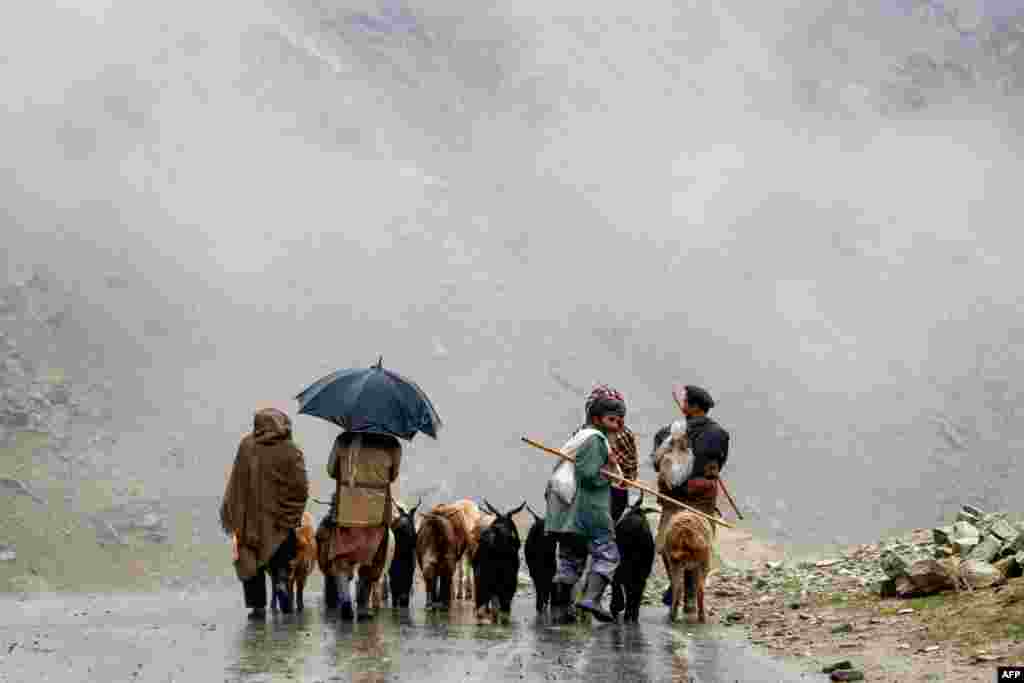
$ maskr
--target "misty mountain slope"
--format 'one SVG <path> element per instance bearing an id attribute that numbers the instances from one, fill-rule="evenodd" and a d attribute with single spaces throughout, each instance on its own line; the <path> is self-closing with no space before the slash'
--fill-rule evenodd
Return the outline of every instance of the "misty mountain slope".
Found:
<path id="1" fill-rule="evenodd" d="M 410 448 L 404 488 L 444 483 L 454 496 L 484 494 L 499 505 L 538 500 L 552 461 L 517 442 L 524 433 L 557 445 L 576 427 L 590 382 L 606 381 L 624 390 L 646 454 L 653 430 L 677 416 L 669 394 L 673 382 L 697 382 L 711 389 L 736 446 L 727 477 L 734 494 L 760 509 L 762 521 L 795 539 L 866 538 L 892 523 L 929 524 L 941 505 L 1008 501 L 1016 468 L 1014 331 L 1018 325 L 1015 214 L 1019 172 L 1014 95 L 962 83 L 951 66 L 933 79 L 924 52 L 937 64 L 991 57 L 984 47 L 953 47 L 947 27 L 865 2 L 757 7 L 744 3 L 591 3 L 583 12 L 528 2 L 511 7 L 463 3 L 133 3 L 117 2 L 66 9 L 36 7 L 4 25 L 8 82 L 0 136 L 15 163 L 0 178 L 11 216 L 11 262 L 53 263 L 109 321 L 104 368 L 124 379 L 115 457 L 173 501 L 185 486 L 208 498 L 211 517 L 236 445 L 258 403 L 274 401 L 294 411 L 293 395 L 327 371 L 377 360 L 413 377 L 430 393 L 447 425 L 438 444 L 419 437 Z M 300 416 L 295 427 L 321 495 L 329 485 L 323 467 L 335 428 Z M 155 461 L 172 445 L 184 449 L 189 468 L 160 475 Z M 937 416 L 963 427 L 965 447 L 950 447 Z M 110 294 L 101 275 L 122 270 L 135 286 Z M 28 36 L 42 32 L 77 58 L 70 63 Z M 999 30 L 1004 51 L 1016 40 L 1010 25 Z M 121 353 L 119 334 L 137 348 Z"/>

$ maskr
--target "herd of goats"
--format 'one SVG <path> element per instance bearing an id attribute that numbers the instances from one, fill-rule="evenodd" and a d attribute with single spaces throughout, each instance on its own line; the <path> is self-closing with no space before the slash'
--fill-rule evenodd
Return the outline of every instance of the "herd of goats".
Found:
<path id="1" fill-rule="evenodd" d="M 556 567 L 556 538 L 545 532 L 545 519 L 525 503 L 502 514 L 484 499 L 482 509 L 473 501 L 467 499 L 435 505 L 429 512 L 419 512 L 422 500 L 409 510 L 395 502 L 398 513 L 387 532 L 387 554 L 384 571 L 371 588 L 371 607 L 377 609 L 390 598 L 392 607 L 408 609 L 414 590 L 414 577 L 417 564 L 426 588 L 426 610 L 447 609 L 454 600 L 475 600 L 477 618 L 509 622 L 512 601 L 518 587 L 521 547 L 535 591 L 537 613 L 543 613 L 549 607 Z M 646 516 L 660 511 L 643 505 L 643 495 L 615 520 L 615 537 L 622 558 L 612 584 L 611 614 L 627 623 L 638 621 L 641 601 L 655 558 L 655 539 Z M 711 551 L 706 534 L 699 532 L 700 518 L 684 510 L 676 511 L 667 530 L 662 556 L 672 584 L 671 620 L 675 622 L 683 594 L 683 570 L 697 569 L 696 601 L 699 621 L 704 624 L 704 582 L 710 562 Z M 318 562 L 312 515 L 306 512 L 298 534 L 299 556 L 292 566 L 288 589 L 298 610 L 303 608 L 302 593 L 307 579 Z M 523 548 L 513 517 L 526 509 L 534 519 Z M 334 601 L 326 597 L 328 607 Z"/>

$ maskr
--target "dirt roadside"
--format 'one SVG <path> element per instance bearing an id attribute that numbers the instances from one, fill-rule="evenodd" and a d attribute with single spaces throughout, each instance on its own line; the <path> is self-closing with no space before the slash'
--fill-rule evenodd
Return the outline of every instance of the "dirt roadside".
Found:
<path id="1" fill-rule="evenodd" d="M 708 579 L 706 596 L 711 619 L 745 631 L 751 643 L 776 657 L 828 681 L 821 669 L 846 660 L 869 681 L 993 681 L 997 665 L 1024 665 L 1024 578 L 1012 579 L 1000 587 L 958 592 L 951 591 L 916 599 L 880 599 L 855 567 L 877 565 L 879 545 L 856 545 L 794 560 L 781 545 L 760 540 L 747 531 L 723 529 L 719 536 L 719 552 L 725 568 Z M 931 536 L 931 530 L 917 529 L 896 540 L 909 544 L 920 543 Z M 666 584 L 662 569 L 658 565 L 649 587 L 659 592 Z"/>

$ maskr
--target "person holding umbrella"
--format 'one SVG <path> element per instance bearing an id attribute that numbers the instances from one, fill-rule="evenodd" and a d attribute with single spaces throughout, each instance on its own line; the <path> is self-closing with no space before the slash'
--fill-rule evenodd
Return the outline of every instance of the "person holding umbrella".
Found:
<path id="1" fill-rule="evenodd" d="M 291 612 L 291 603 L 287 588 L 288 568 L 297 551 L 295 528 L 299 526 L 309 495 L 309 484 L 302 452 L 292 440 L 291 421 L 285 413 L 269 407 L 255 412 L 253 431 L 242 439 L 227 483 L 220 513 L 222 529 L 234 537 L 236 574 L 242 583 L 246 608 L 251 608 L 250 619 L 264 618 L 267 598 L 265 576 L 270 575 L 272 588 L 284 613 Z"/>
<path id="2" fill-rule="evenodd" d="M 325 602 L 329 608 L 340 606 L 343 618 L 351 619 L 353 614 L 350 584 L 356 565 L 358 570 L 355 616 L 361 619 L 371 616 L 369 605 L 370 589 L 383 573 L 387 550 L 387 528 L 391 525 L 395 496 L 392 487 L 399 477 L 402 449 L 399 438 L 411 441 L 417 432 L 423 432 L 436 439 L 441 420 L 427 396 L 414 382 L 392 371 L 384 369 L 380 358 L 373 367 L 341 370 L 319 380 L 299 394 L 300 413 L 323 418 L 345 429 L 335 440 L 327 466 L 328 474 L 337 481 L 330 511 L 317 532 L 319 566 L 325 577 Z"/>
<path id="3" fill-rule="evenodd" d="M 351 619 L 353 615 L 350 583 L 358 565 L 355 615 L 359 620 L 371 617 L 369 605 L 370 591 L 384 571 L 388 543 L 387 532 L 393 517 L 394 500 L 391 486 L 399 477 L 402 444 L 394 436 L 386 433 L 344 431 L 336 439 L 327 464 L 327 474 L 337 482 L 329 514 L 323 521 L 317 533 L 319 564 L 325 579 L 325 601 L 328 607 L 340 606 L 342 619 Z"/>

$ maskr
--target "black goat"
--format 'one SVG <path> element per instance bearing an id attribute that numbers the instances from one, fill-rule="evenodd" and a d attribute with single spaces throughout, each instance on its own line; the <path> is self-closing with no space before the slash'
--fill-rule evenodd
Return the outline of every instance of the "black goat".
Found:
<path id="1" fill-rule="evenodd" d="M 391 597 L 392 607 L 408 608 L 414 589 L 414 577 L 416 562 L 415 550 L 416 544 L 416 537 L 415 516 L 422 502 L 421 498 L 414 507 L 407 511 L 396 502 L 395 506 L 399 513 L 398 518 L 393 521 L 391 527 L 395 541 L 395 548 L 391 563 L 388 569 L 388 578 Z"/>
<path id="2" fill-rule="evenodd" d="M 555 537 L 546 534 L 544 517 L 538 515 L 530 506 L 526 504 L 526 509 L 534 519 L 534 523 L 529 530 L 525 544 L 524 553 L 526 562 L 530 576 L 534 584 L 536 597 L 536 611 L 542 614 L 550 602 L 553 579 L 557 570 L 556 542 Z"/>
<path id="3" fill-rule="evenodd" d="M 639 616 L 639 611 L 645 587 L 652 570 L 655 557 L 655 540 L 646 516 L 658 510 L 643 507 L 643 493 L 639 500 L 623 512 L 616 524 L 615 536 L 621 559 L 612 584 L 611 614 L 617 618 L 619 613 L 625 611 L 623 619 L 624 623 L 637 623 Z"/>
<path id="4" fill-rule="evenodd" d="M 511 603 L 518 585 L 521 541 L 513 517 L 525 508 L 526 502 L 505 514 L 499 512 L 484 499 L 485 509 L 496 517 L 492 524 L 481 532 L 479 546 L 473 560 L 475 586 L 474 591 L 478 616 L 484 616 L 490 607 L 493 614 L 492 602 L 497 602 L 500 616 L 506 623 L 510 620 Z"/>

